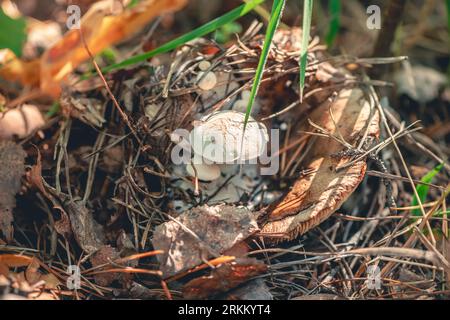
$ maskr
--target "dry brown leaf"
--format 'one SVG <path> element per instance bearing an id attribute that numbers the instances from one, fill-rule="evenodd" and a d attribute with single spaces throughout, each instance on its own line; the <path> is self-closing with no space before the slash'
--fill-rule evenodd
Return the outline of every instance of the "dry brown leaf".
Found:
<path id="1" fill-rule="evenodd" d="M 177 10 L 185 5 L 186 0 L 148 0 L 140 1 L 139 4 L 131 9 L 127 9 L 117 15 L 112 14 L 113 1 L 105 0 L 93 4 L 89 10 L 81 19 L 81 29 L 83 36 L 90 51 L 94 55 L 106 48 L 125 39 L 140 30 L 152 19 L 161 14 Z M 61 92 L 60 82 L 64 80 L 69 73 L 81 63 L 87 60 L 89 56 L 84 46 L 79 30 L 74 29 L 66 33 L 61 41 L 45 52 L 41 59 L 41 63 L 40 86 L 43 91 L 53 96 L 58 96 Z"/>
<path id="2" fill-rule="evenodd" d="M 315 137 L 308 142 L 314 143 L 303 164 L 304 168 L 312 169 L 313 173 L 298 179 L 288 193 L 280 201 L 269 207 L 267 219 L 262 229 L 262 234 L 276 241 L 291 239 L 309 230 L 319 224 L 337 210 L 356 188 L 364 176 L 366 168 L 365 160 L 358 161 L 346 169 L 335 171 L 337 167 L 349 162 L 352 158 L 338 153 L 346 149 L 341 143 L 329 137 Z M 336 136 L 340 133 L 347 143 L 355 145 L 368 129 L 368 137 L 373 139 L 379 135 L 379 116 L 377 111 L 371 108 L 369 102 L 365 100 L 362 90 L 356 88 L 341 90 L 333 103 L 325 102 L 312 112 L 310 116 L 311 121 Z M 308 123 L 306 126 L 297 130 L 312 132 L 316 130 Z M 337 132 L 333 119 L 333 117 L 338 128 Z"/>
<path id="3" fill-rule="evenodd" d="M 81 20 L 81 31 L 88 47 L 93 55 L 99 53 L 106 48 L 126 39 L 135 33 L 141 31 L 144 26 L 156 16 L 181 9 L 186 4 L 187 0 L 142 0 L 135 6 L 117 13 L 116 0 L 103 0 L 92 5 Z M 80 64 L 90 58 L 84 46 L 79 30 L 74 29 L 67 32 L 61 40 L 45 51 L 41 58 L 28 62 L 20 60 L 10 50 L 4 52 L 0 58 L 0 63 L 5 64 L 0 70 L 0 76 L 10 81 L 19 81 L 25 85 L 40 85 L 42 92 L 57 98 L 61 92 L 61 84 L 67 80 L 67 76 Z"/>
<path id="4" fill-rule="evenodd" d="M 110 263 L 120 257 L 119 252 L 114 248 L 110 246 L 102 246 L 98 251 L 94 253 L 90 259 L 92 266 L 95 267 Z M 130 276 L 125 274 L 110 272 L 111 273 L 105 273 L 95 274 L 94 277 L 96 284 L 103 286 L 108 286 L 115 280 L 121 279 L 124 276 Z"/>
<path id="5" fill-rule="evenodd" d="M 55 228 L 58 233 L 66 236 L 73 234 L 77 242 L 86 253 L 93 253 L 103 246 L 105 236 L 101 225 L 97 223 L 93 217 L 92 212 L 88 209 L 83 201 L 78 199 L 71 199 L 62 193 L 58 194 L 50 188 L 47 189 L 44 185 L 41 173 L 42 168 L 40 151 L 38 150 L 37 162 L 27 174 L 27 179 L 31 186 L 35 187 L 48 199 L 53 203 L 53 207 L 59 210 L 61 215 L 61 219 L 55 222 Z"/>
<path id="6" fill-rule="evenodd" d="M 251 278 L 267 271 L 267 267 L 263 262 L 253 258 L 240 258 L 233 262 L 224 264 L 223 264 L 212 271 L 210 275 L 197 278 L 192 280 L 185 285 L 183 289 L 183 296 L 187 299 L 203 299 L 229 290 L 236 287 Z"/>
<path id="7" fill-rule="evenodd" d="M 25 277 L 26 281 L 32 285 L 39 281 L 42 275 L 39 271 L 40 266 L 39 261 L 37 258 L 33 257 L 30 263 L 25 271 Z"/>
<path id="8" fill-rule="evenodd" d="M 94 220 L 91 209 L 90 211 L 81 200 L 73 200 L 71 202 L 68 198 L 63 200 L 68 201 L 64 208 L 70 219 L 70 224 L 72 228 L 72 231 L 77 242 L 84 251 L 89 254 L 93 253 L 99 250 L 104 245 L 105 236 L 101 225 Z"/>
<path id="9" fill-rule="evenodd" d="M 44 185 L 42 175 L 42 157 L 40 151 L 36 147 L 37 153 L 37 158 L 36 162 L 27 173 L 26 177 L 28 184 L 32 187 L 36 188 L 49 200 L 53 203 L 53 207 L 59 210 L 61 216 L 60 219 L 55 222 L 55 230 L 60 234 L 66 237 L 72 234 L 69 216 L 58 202 L 47 190 Z"/>
<path id="10" fill-rule="evenodd" d="M 152 241 L 155 250 L 163 250 L 164 254 L 158 256 L 162 271 L 165 278 L 186 270 L 190 269 L 200 264 L 210 258 L 223 253 L 232 247 L 237 243 L 242 241 L 259 230 L 255 219 L 255 215 L 249 210 L 243 207 L 239 207 L 228 205 L 222 205 L 212 206 L 204 205 L 187 211 L 179 216 L 176 221 L 171 221 L 164 223 L 156 228 L 154 234 Z"/>
<path id="11" fill-rule="evenodd" d="M 24 61 L 16 57 L 12 51 L 8 49 L 0 50 L 0 77 L 12 82 L 19 82 L 23 85 L 38 85 L 40 76 L 40 63 L 39 58 L 31 61 Z"/>
<path id="12" fill-rule="evenodd" d="M 30 292 L 31 295 L 33 285 L 39 282 L 43 282 L 44 287 L 47 289 L 56 289 L 61 284 L 57 277 L 51 273 L 44 274 L 39 270 L 41 267 L 41 263 L 38 258 L 16 254 L 4 254 L 0 256 L 0 280 L 3 277 L 10 277 L 14 278 L 17 287 L 20 287 L 25 292 Z M 17 273 L 10 272 L 10 269 L 17 268 L 20 267 L 26 267 L 26 271 Z M 38 293 L 35 297 L 39 297 Z"/>
<path id="13" fill-rule="evenodd" d="M 26 256 L 17 254 L 3 254 L 1 255 L 0 256 L 0 264 L 6 265 L 9 268 L 22 267 L 27 266 L 33 261 L 33 257 Z"/>
<path id="14" fill-rule="evenodd" d="M 15 194 L 20 190 L 21 184 L 21 178 L 25 170 L 24 161 L 26 154 L 22 147 L 13 142 L 0 140 L 0 230 L 7 239 L 11 241 L 13 232 L 12 227 L 13 218 L 12 211 L 16 204 Z"/>
<path id="15" fill-rule="evenodd" d="M 0 139 L 11 139 L 14 137 L 23 138 L 27 136 L 44 125 L 45 121 L 41 113 L 37 107 L 33 105 L 26 104 L 16 108 L 4 112 L 0 112 Z"/>

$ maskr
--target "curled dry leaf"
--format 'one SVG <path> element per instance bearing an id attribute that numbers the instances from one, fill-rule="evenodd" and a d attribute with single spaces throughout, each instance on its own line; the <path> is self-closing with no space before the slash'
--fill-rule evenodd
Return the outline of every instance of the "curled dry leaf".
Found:
<path id="1" fill-rule="evenodd" d="M 4 254 L 0 255 L 0 265 L 6 266 L 8 268 L 12 268 L 28 266 L 33 260 L 33 257 L 25 256 L 26 255 L 12 254 Z"/>
<path id="2" fill-rule="evenodd" d="M 19 82 L 23 85 L 37 85 L 39 82 L 39 78 L 40 62 L 38 59 L 30 61 L 24 61 L 16 57 L 12 51 L 8 49 L 2 49 L 0 52 L 0 77 L 12 82 Z"/>
<path id="3" fill-rule="evenodd" d="M 255 219 L 255 215 L 247 208 L 228 205 L 222 205 L 212 206 L 205 205 L 189 210 L 182 214 L 174 220 L 164 223 L 156 228 L 154 234 L 152 241 L 155 250 L 162 250 L 166 253 L 158 256 L 162 271 L 165 278 L 195 267 L 210 258 L 219 255 L 258 231 L 257 223 Z"/>
<path id="4" fill-rule="evenodd" d="M 93 267 L 103 266 L 101 265 L 109 264 L 120 257 L 119 252 L 114 248 L 110 246 L 102 246 L 98 251 L 94 253 L 90 259 Z M 128 274 L 114 273 L 105 273 L 95 274 L 94 277 L 96 284 L 103 286 L 107 286 L 111 284 L 115 280 L 122 278 L 122 276 L 129 276 Z"/>
<path id="5" fill-rule="evenodd" d="M 339 170 L 337 168 L 352 160 L 352 156 L 346 156 L 343 152 L 347 148 L 342 144 L 329 136 L 315 136 L 308 141 L 313 144 L 303 163 L 304 168 L 311 169 L 312 173 L 297 180 L 290 191 L 278 202 L 269 207 L 261 233 L 275 241 L 291 239 L 315 227 L 337 210 L 355 189 L 364 177 L 366 166 L 365 160 L 357 161 L 347 168 Z M 362 90 L 358 88 L 341 90 L 333 102 L 326 101 L 313 111 L 310 117 L 311 121 L 336 137 L 342 136 L 345 141 L 355 147 L 367 132 L 367 142 L 379 136 L 379 114 L 364 97 Z M 307 124 L 298 130 L 310 132 L 316 131 L 311 124 Z"/>
<path id="6" fill-rule="evenodd" d="M 24 165 L 24 161 L 26 154 L 22 147 L 10 141 L 0 141 L 0 231 L 9 241 L 12 237 L 12 226 L 13 218 L 12 211 L 16 204 L 15 194 L 20 190 L 21 184 L 21 178 L 24 173 L 25 168 Z"/>
<path id="7" fill-rule="evenodd" d="M 15 280 L 21 282 L 19 287 L 29 287 L 43 280 L 44 287 L 50 289 L 55 289 L 59 284 L 60 286 L 60 281 L 51 273 L 44 274 L 40 271 L 41 267 L 41 263 L 38 258 L 17 254 L 4 254 L 0 256 L 0 276 L 7 277 L 14 275 Z M 25 271 L 20 273 L 14 273 L 9 269 L 15 269 L 22 267 L 26 267 Z"/>
<path id="8" fill-rule="evenodd" d="M 30 185 L 36 188 L 48 199 L 52 202 L 54 208 L 60 210 L 61 218 L 55 222 L 55 230 L 60 234 L 66 236 L 73 234 L 76 241 L 85 252 L 89 254 L 93 253 L 101 248 L 104 242 L 105 236 L 101 225 L 97 223 L 93 217 L 91 210 L 88 209 L 83 201 L 79 199 L 71 199 L 65 194 L 56 192 L 56 190 L 45 184 L 41 172 L 42 170 L 41 155 L 38 150 L 37 164 L 33 166 L 27 175 L 27 180 Z"/>
<path id="9" fill-rule="evenodd" d="M 14 137 L 23 138 L 27 136 L 44 125 L 45 121 L 41 113 L 37 107 L 33 105 L 25 104 L 23 106 L 9 110 L 5 112 L 0 112 L 0 139 L 10 139 Z"/>
<path id="10" fill-rule="evenodd" d="M 67 237 L 72 234 L 70 220 L 67 214 L 56 198 L 46 189 L 42 176 L 42 167 L 41 154 L 38 148 L 37 150 L 37 157 L 36 164 L 30 167 L 32 168 L 27 172 L 26 179 L 30 187 L 33 187 L 40 191 L 43 195 L 53 203 L 55 209 L 59 210 L 61 218 L 55 222 L 55 230 L 60 234 Z"/>
<path id="11" fill-rule="evenodd" d="M 70 222 L 74 236 L 77 242 L 84 251 L 89 254 L 96 252 L 102 247 L 105 239 L 105 236 L 101 225 L 94 220 L 91 209 L 90 211 L 81 200 L 73 199 L 74 200 L 65 199 L 62 201 L 67 203 L 64 208 L 70 218 Z"/>
<path id="12" fill-rule="evenodd" d="M 253 258 L 239 258 L 232 262 L 223 264 L 212 271 L 210 275 L 193 279 L 184 286 L 183 291 L 184 298 L 189 299 L 202 299 L 213 296 L 219 293 L 225 292 L 236 287 L 249 279 L 267 271 L 267 267 L 263 262 Z"/>
<path id="13" fill-rule="evenodd" d="M 148 0 L 140 1 L 138 5 L 130 9 L 125 10 L 119 14 L 115 15 L 111 12 L 113 7 L 113 1 L 106 0 L 95 3 L 81 19 L 81 31 L 88 47 L 93 55 L 141 30 L 149 21 L 158 15 L 180 9 L 186 2 L 186 0 Z M 40 78 L 41 82 L 40 86 L 43 91 L 57 97 L 61 91 L 59 82 L 65 78 L 69 73 L 81 63 L 87 60 L 89 56 L 84 46 L 79 30 L 73 29 L 66 33 L 61 41 L 45 52 L 41 59 L 41 73 Z"/>
<path id="14" fill-rule="evenodd" d="M 105 0 L 93 4 L 80 21 L 82 34 L 93 56 L 106 48 L 123 40 L 142 29 L 151 19 L 161 14 L 179 10 L 186 4 L 187 0 L 142 0 L 136 6 L 126 9 L 119 13 L 115 12 L 115 1 Z M 41 90 L 45 93 L 55 97 L 59 96 L 61 92 L 61 84 L 72 71 L 80 64 L 89 58 L 78 29 L 72 29 L 66 33 L 62 39 L 46 50 L 41 58 L 30 62 L 26 62 L 19 59 L 11 52 L 7 53 L 8 57 L 0 60 L 0 62 L 8 61 L 5 67 L 0 68 L 0 76 L 10 81 L 19 80 L 22 84 L 35 85 L 40 85 Z M 40 69 L 40 74 L 35 71 Z"/>

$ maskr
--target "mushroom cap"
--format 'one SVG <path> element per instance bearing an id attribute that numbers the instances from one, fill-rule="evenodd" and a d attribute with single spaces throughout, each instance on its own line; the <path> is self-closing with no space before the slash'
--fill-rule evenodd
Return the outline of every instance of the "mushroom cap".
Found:
<path id="1" fill-rule="evenodd" d="M 195 154 L 200 155 L 207 160 L 216 163 L 236 163 L 236 161 L 245 161 L 255 159 L 261 155 L 265 150 L 266 145 L 269 140 L 266 127 L 262 124 L 250 117 L 244 133 L 244 124 L 245 114 L 243 113 L 230 110 L 231 111 L 219 111 L 203 117 L 190 133 L 190 143 Z"/>
<path id="2" fill-rule="evenodd" d="M 194 162 L 186 165 L 186 170 L 189 175 L 193 177 L 197 176 L 198 179 L 205 181 L 212 181 L 218 179 L 221 175 L 220 167 L 218 165 L 214 164 L 208 164 L 198 160 L 199 159 L 196 155 L 193 161 Z"/>
<path id="3" fill-rule="evenodd" d="M 199 64 L 198 66 L 200 70 L 204 71 L 208 70 L 211 66 L 211 63 L 210 62 L 206 60 L 202 60 Z"/>
<path id="4" fill-rule="evenodd" d="M 217 83 L 217 78 L 214 72 L 210 71 L 205 73 L 205 71 L 202 71 L 198 73 L 197 80 L 197 84 L 200 89 L 204 91 L 212 90 L 216 85 Z"/>

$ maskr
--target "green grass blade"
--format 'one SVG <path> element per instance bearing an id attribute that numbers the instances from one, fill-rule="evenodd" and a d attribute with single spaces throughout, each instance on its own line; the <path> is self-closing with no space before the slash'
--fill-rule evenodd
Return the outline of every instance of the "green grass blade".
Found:
<path id="1" fill-rule="evenodd" d="M 20 18 L 14 19 L 5 14 L 0 6 L 0 49 L 6 48 L 11 50 L 17 57 L 21 57 L 22 53 L 22 48 L 27 38 L 26 29 L 26 22 L 24 18 Z"/>
<path id="2" fill-rule="evenodd" d="M 339 31 L 340 27 L 341 2 L 340 0 L 331 0 L 329 4 L 329 11 L 331 19 L 330 21 L 329 28 L 326 38 L 326 42 L 328 47 L 331 47 Z"/>
<path id="3" fill-rule="evenodd" d="M 202 37 L 216 30 L 220 27 L 237 19 L 245 15 L 255 8 L 258 5 L 266 0 L 253 0 L 248 2 L 205 24 L 177 38 L 166 43 L 159 47 L 145 53 L 133 56 L 118 63 L 108 66 L 101 70 L 105 73 L 118 69 L 127 67 L 134 64 L 139 63 L 159 54 L 171 51 L 184 44 L 197 38 Z"/>
<path id="4" fill-rule="evenodd" d="M 310 33 L 313 3 L 313 0 L 304 0 L 303 15 L 302 38 L 301 48 L 300 65 L 300 102 L 302 102 L 303 96 L 303 92 L 305 84 L 305 80 L 307 60 L 307 56 Z"/>
<path id="5" fill-rule="evenodd" d="M 443 167 L 443 163 L 441 163 L 430 171 L 426 175 L 422 177 L 421 181 L 425 183 L 430 183 Z M 422 204 L 423 203 L 427 200 L 426 199 L 429 190 L 429 186 L 427 185 L 421 185 L 423 184 L 416 186 L 417 194 L 418 194 Z M 412 211 L 412 215 L 417 216 L 421 216 L 421 210 L 419 209 L 415 209 Z M 420 203 L 418 203 L 418 199 L 414 196 L 413 200 L 412 201 L 411 206 L 416 206 Z"/>
<path id="6" fill-rule="evenodd" d="M 283 9 L 285 4 L 285 0 L 274 0 L 273 4 L 270 18 L 266 32 L 265 37 L 264 44 L 261 53 L 258 65 L 256 70 L 251 92 L 246 111 L 244 122 L 244 130 L 245 128 L 251 113 L 252 108 L 262 77 L 270 48 L 274 34 L 277 28 L 280 21 Z"/>
<path id="7" fill-rule="evenodd" d="M 447 11 L 447 16 L 448 30 L 450 33 L 450 0 L 448 0 L 446 1 Z"/>

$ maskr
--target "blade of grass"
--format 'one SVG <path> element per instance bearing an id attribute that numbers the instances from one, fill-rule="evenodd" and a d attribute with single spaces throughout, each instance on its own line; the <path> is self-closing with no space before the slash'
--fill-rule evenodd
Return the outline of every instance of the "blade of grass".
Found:
<path id="1" fill-rule="evenodd" d="M 443 163 L 441 163 L 430 171 L 426 175 L 422 177 L 421 181 L 425 183 L 431 183 L 432 179 L 437 175 L 442 168 L 443 167 Z M 422 204 L 423 203 L 427 200 L 426 199 L 429 189 L 429 185 L 428 185 L 421 184 L 416 187 L 417 193 L 418 194 Z M 420 209 L 415 209 L 412 211 L 412 215 L 416 216 L 420 216 L 422 215 Z M 412 201 L 411 206 L 418 206 L 418 201 L 416 197 L 417 196 L 414 196 Z"/>
<path id="2" fill-rule="evenodd" d="M 450 33 L 450 0 L 447 0 L 446 2 L 447 12 L 447 16 L 448 30 Z"/>
<path id="3" fill-rule="evenodd" d="M 139 63 L 159 54 L 171 51 L 184 44 L 197 38 L 201 37 L 214 31 L 220 27 L 237 19 L 245 15 L 254 9 L 258 5 L 264 2 L 266 0 L 253 0 L 248 2 L 205 24 L 177 38 L 166 43 L 159 47 L 145 53 L 133 56 L 118 63 L 106 67 L 102 69 L 103 74 L 114 70 L 127 67 L 134 64 Z"/>
<path id="4" fill-rule="evenodd" d="M 331 47 L 337 35 L 340 28 L 341 1 L 339 0 L 331 0 L 329 4 L 329 11 L 331 19 L 330 21 L 329 28 L 326 38 L 326 42 L 328 47 Z"/>
<path id="5" fill-rule="evenodd" d="M 309 42 L 311 21 L 312 16 L 313 0 L 304 0 L 303 9 L 303 15 L 302 38 L 301 48 L 300 65 L 300 102 L 302 102 L 303 97 L 303 93 L 305 82 L 307 59 L 308 46 Z"/>
<path id="6" fill-rule="evenodd" d="M 285 0 L 274 0 L 268 25 L 265 36 L 264 43 L 261 53 L 258 65 L 256 70 L 254 79 L 249 100 L 247 106 L 244 122 L 244 131 L 247 124 L 248 120 L 250 116 L 253 105 L 262 77 L 270 48 L 274 34 L 280 21 L 283 9 L 285 4 Z"/>
<path id="7" fill-rule="evenodd" d="M 21 57 L 22 53 L 22 49 L 25 42 L 27 38 L 26 27 L 26 23 L 25 19 L 21 17 L 16 19 L 14 19 L 4 13 L 3 9 L 0 6 L 0 49 L 6 48 L 11 50 L 17 57 Z"/>

